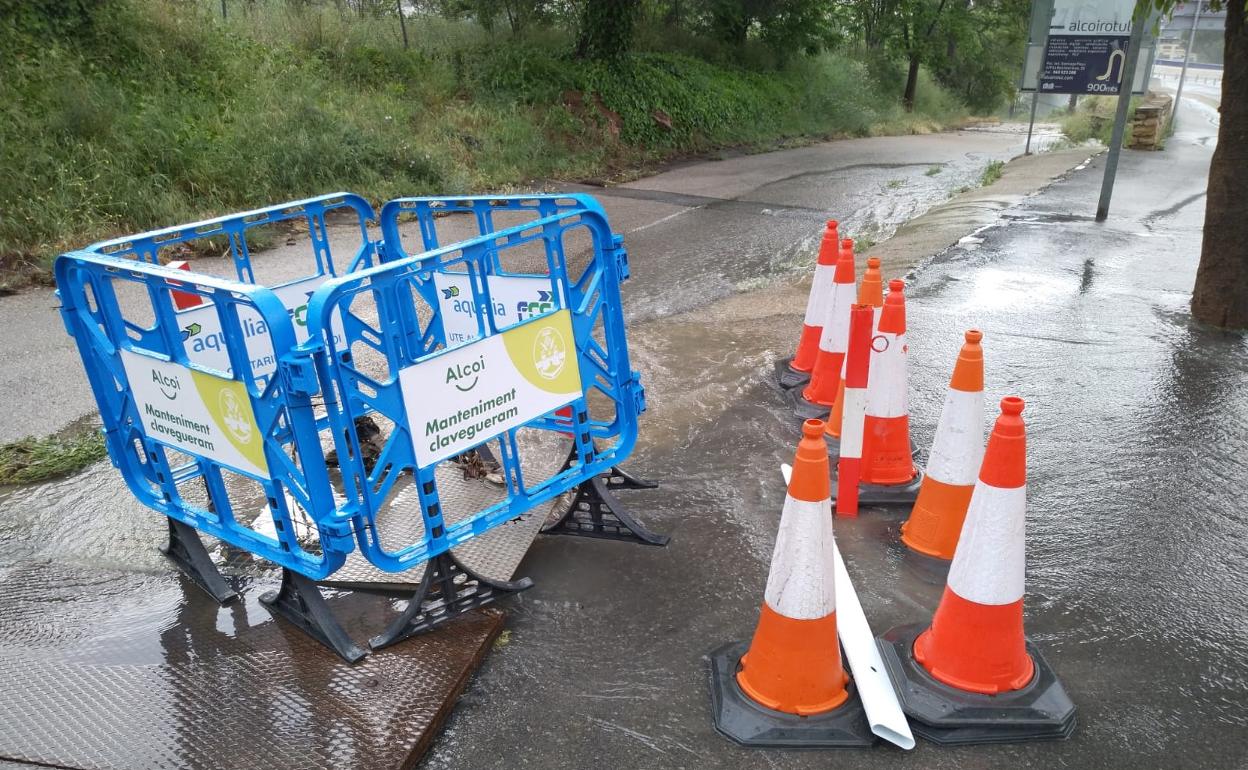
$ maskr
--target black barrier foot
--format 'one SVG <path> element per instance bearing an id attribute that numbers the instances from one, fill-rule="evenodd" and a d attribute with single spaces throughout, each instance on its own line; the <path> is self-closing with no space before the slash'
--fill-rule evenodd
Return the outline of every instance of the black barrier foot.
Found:
<path id="1" fill-rule="evenodd" d="M 715 727 L 721 733 L 744 746 L 788 748 L 869 747 L 876 742 L 860 698 L 852 682 L 848 685 L 849 697 L 842 705 L 826 713 L 803 716 L 776 711 L 757 704 L 741 690 L 736 677 L 741 657 L 747 652 L 748 643 L 738 642 L 725 645 L 710 654 L 712 709 Z"/>
<path id="2" fill-rule="evenodd" d="M 612 467 L 608 473 L 604 474 L 604 479 L 609 489 L 622 489 L 631 490 L 654 489 L 659 487 L 658 482 L 638 478 L 623 470 L 618 467 Z"/>
<path id="3" fill-rule="evenodd" d="M 169 527 L 168 542 L 158 548 L 162 553 L 176 564 L 183 573 L 221 605 L 225 605 L 237 599 L 238 595 L 226 582 L 217 567 L 212 561 L 196 530 L 182 522 L 167 517 Z"/>
<path id="4" fill-rule="evenodd" d="M 419 586 L 401 615 L 381 634 L 370 639 L 369 646 L 374 650 L 379 650 L 431 629 L 459 615 L 488 604 L 501 597 L 528 589 L 534 584 L 526 577 L 516 581 L 499 581 L 484 577 L 459 562 L 452 553 L 446 552 L 429 560 Z"/>
<path id="5" fill-rule="evenodd" d="M 810 372 L 802 372 L 792 369 L 790 365 L 793 359 L 788 358 L 776 362 L 776 371 L 777 381 L 780 387 L 786 390 L 790 390 L 803 386 L 810 381 Z"/>
<path id="6" fill-rule="evenodd" d="M 315 582 L 300 574 L 284 568 L 280 590 L 267 592 L 259 598 L 272 612 L 295 626 L 339 655 L 344 661 L 353 664 L 364 658 L 368 653 L 353 642 L 333 615 Z"/>
<path id="7" fill-rule="evenodd" d="M 926 629 L 925 623 L 892 628 L 876 639 L 883 662 L 896 689 L 902 709 L 910 719 L 915 734 L 940 745 L 960 745 L 1067 739 L 1075 728 L 1076 708 L 1038 648 L 1027 640 L 1026 649 L 1036 667 L 1032 681 L 1019 690 L 988 695 L 958 690 L 935 679 L 913 657 L 915 639 Z"/>
<path id="8" fill-rule="evenodd" d="M 565 535 L 634 542 L 647 545 L 666 546 L 671 538 L 651 531 L 633 517 L 609 489 L 611 474 L 604 474 L 584 482 L 576 488 L 572 501 L 567 511 L 555 522 L 542 527 L 541 533 L 551 535 Z M 617 488 L 654 488 L 650 487 L 631 487 L 618 483 Z"/>

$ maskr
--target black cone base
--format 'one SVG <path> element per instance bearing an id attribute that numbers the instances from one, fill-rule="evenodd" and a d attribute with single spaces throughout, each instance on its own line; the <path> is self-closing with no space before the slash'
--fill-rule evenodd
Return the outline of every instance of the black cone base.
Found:
<path id="1" fill-rule="evenodd" d="M 925 623 L 892 628 L 877 638 L 877 643 L 904 712 L 910 718 L 914 733 L 934 743 L 945 745 L 961 745 L 1067 739 L 1075 728 L 1076 708 L 1038 649 L 1028 640 L 1026 648 L 1034 663 L 1036 672 L 1031 682 L 1020 690 L 992 695 L 966 692 L 939 682 L 914 660 L 912 651 L 915 639 L 927 628 Z"/>
<path id="2" fill-rule="evenodd" d="M 818 404 L 807 400 L 804 395 L 804 388 L 795 388 L 787 392 L 793 405 L 795 415 L 801 420 L 814 419 L 827 420 L 833 406 Z"/>
<path id="3" fill-rule="evenodd" d="M 736 676 L 740 659 L 748 649 L 748 642 L 732 642 L 710 653 L 712 710 L 715 727 L 718 731 L 739 744 L 754 747 L 809 748 L 846 747 L 871 747 L 876 741 L 853 683 L 848 686 L 849 697 L 845 703 L 830 712 L 804 717 L 771 710 L 756 703 L 744 694 L 737 683 Z"/>
<path id="4" fill-rule="evenodd" d="M 911 506 L 917 498 L 924 472 L 920 468 L 917 474 L 910 482 L 899 485 L 879 485 L 863 483 L 859 485 L 859 506 Z M 832 477 L 831 498 L 835 502 L 837 494 L 837 480 L 835 463 L 832 463 Z"/>
<path id="5" fill-rule="evenodd" d="M 810 381 L 810 372 L 802 372 L 792 369 L 790 365 L 793 359 L 791 357 L 786 359 L 776 362 L 776 371 L 777 381 L 780 387 L 786 390 L 789 390 L 803 386 Z"/>

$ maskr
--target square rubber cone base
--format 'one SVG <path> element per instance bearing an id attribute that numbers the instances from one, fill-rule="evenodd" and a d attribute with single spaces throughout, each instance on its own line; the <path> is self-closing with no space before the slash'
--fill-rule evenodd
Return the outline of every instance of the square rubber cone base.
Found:
<path id="1" fill-rule="evenodd" d="M 789 390 L 803 386 L 810 381 L 810 372 L 803 372 L 792 369 L 790 365 L 793 359 L 790 357 L 775 363 L 777 382 L 782 389 Z"/>
<path id="2" fill-rule="evenodd" d="M 923 476 L 923 469 L 918 469 L 917 475 L 909 482 L 899 485 L 889 485 L 859 484 L 859 506 L 905 506 L 912 505 L 917 498 Z M 837 495 L 837 483 L 836 464 L 832 462 L 831 485 L 831 498 L 834 503 Z"/>
<path id="3" fill-rule="evenodd" d="M 788 391 L 788 396 L 793 406 L 795 415 L 802 420 L 816 419 L 828 420 L 832 406 L 818 404 L 807 400 L 803 394 L 805 388 L 795 388 Z"/>
<path id="4" fill-rule="evenodd" d="M 847 686 L 849 697 L 844 704 L 829 712 L 804 717 L 772 710 L 755 703 L 741 690 L 736 678 L 740 659 L 748 650 L 748 642 L 732 642 L 710 653 L 712 711 L 716 730 L 741 745 L 756 747 L 809 748 L 850 747 L 871 747 L 877 740 L 872 732 L 860 699 L 852 682 Z"/>
<path id="5" fill-rule="evenodd" d="M 892 628 L 876 639 L 886 668 L 897 690 L 903 711 L 913 722 L 914 732 L 932 742 L 943 745 L 965 745 L 987 743 L 1012 743 L 1039 740 L 1061 740 L 1069 737 L 1074 729 L 1076 708 L 1038 649 L 1028 640 L 1026 648 L 1035 665 L 1035 674 L 1031 682 L 1020 690 L 992 695 L 968 692 L 951 687 L 935 679 L 914 659 L 912 650 L 916 638 L 928 627 L 924 623 Z"/>

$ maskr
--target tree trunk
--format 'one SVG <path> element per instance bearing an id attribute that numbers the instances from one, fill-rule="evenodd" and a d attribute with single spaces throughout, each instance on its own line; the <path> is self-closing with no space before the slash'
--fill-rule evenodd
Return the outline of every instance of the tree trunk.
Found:
<path id="1" fill-rule="evenodd" d="M 634 23 L 640 7 L 639 0 L 588 0 L 582 7 L 578 42 L 576 48 L 576 58 L 603 59 L 612 59 L 626 53 L 631 45 Z"/>
<path id="2" fill-rule="evenodd" d="M 1248 21 L 1244 0 L 1232 0 L 1227 5 L 1220 129 L 1209 173 L 1202 253 L 1191 303 L 1192 315 L 1200 321 L 1219 327 L 1239 329 L 1248 328 Z"/>
<path id="3" fill-rule="evenodd" d="M 919 56 L 913 52 L 909 59 L 909 64 L 906 84 L 903 96 L 903 106 L 908 113 L 914 111 L 920 61 Z"/>

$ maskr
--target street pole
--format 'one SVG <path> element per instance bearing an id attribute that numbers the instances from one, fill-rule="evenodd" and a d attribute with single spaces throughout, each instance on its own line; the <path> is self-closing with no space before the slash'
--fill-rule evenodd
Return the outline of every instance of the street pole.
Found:
<path id="1" fill-rule="evenodd" d="M 1026 143 L 1024 155 L 1031 155 L 1030 147 L 1034 125 L 1037 109 L 1039 89 L 1039 82 L 1037 82 L 1033 95 L 1030 112 L 1030 116 Z"/>
<path id="2" fill-rule="evenodd" d="M 403 6 L 403 0 L 397 0 L 397 7 L 405 51 L 409 48 L 408 34 L 406 28 Z"/>
<path id="3" fill-rule="evenodd" d="M 1203 0 L 1196 0 L 1196 8 L 1183 63 L 1170 118 L 1171 126 L 1174 122 L 1181 103 L 1183 88 L 1190 58 L 1194 44 L 1202 7 Z"/>
<path id="4" fill-rule="evenodd" d="M 1127 120 L 1141 44 L 1148 15 L 1137 11 L 1135 15 L 1119 87 L 1118 101 L 1114 125 L 1095 219 L 1099 222 L 1104 221 L 1107 217 Z"/>

